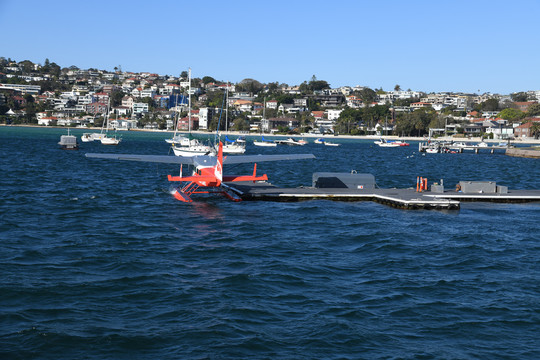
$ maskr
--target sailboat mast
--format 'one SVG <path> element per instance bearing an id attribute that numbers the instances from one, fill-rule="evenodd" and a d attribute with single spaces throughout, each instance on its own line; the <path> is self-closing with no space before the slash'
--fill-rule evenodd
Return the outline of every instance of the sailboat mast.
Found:
<path id="1" fill-rule="evenodd" d="M 189 80 L 188 95 L 188 118 L 188 125 L 189 133 L 191 133 L 191 68 L 189 68 L 188 75 Z"/>
<path id="2" fill-rule="evenodd" d="M 229 82 L 227 82 L 226 95 L 226 113 L 225 124 L 225 128 L 226 134 L 228 131 L 228 98 L 229 86 Z"/>
<path id="3" fill-rule="evenodd" d="M 264 98 L 263 101 L 263 115 L 260 127 L 261 127 L 261 135 L 263 132 L 263 126 L 265 122 L 265 114 L 266 102 L 266 98 Z"/>

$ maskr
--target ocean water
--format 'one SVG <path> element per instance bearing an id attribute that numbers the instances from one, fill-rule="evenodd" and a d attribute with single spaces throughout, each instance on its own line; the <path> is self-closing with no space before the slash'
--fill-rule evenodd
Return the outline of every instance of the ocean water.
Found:
<path id="1" fill-rule="evenodd" d="M 61 151 L 56 144 L 65 129 L 0 127 L 0 276 L 0 359 L 247 359 L 540 359 L 540 204 L 463 203 L 460 211 L 405 211 L 370 202 L 309 201 L 296 203 L 250 202 L 233 203 L 218 197 L 206 197 L 188 205 L 171 197 L 166 175 L 179 171 L 175 166 L 102 160 L 84 158 L 84 152 L 167 154 L 166 134 L 126 132 L 119 147 L 105 147 L 97 143 L 82 143 L 79 151 Z M 540 161 L 493 154 L 419 154 L 415 142 L 408 148 L 382 149 L 365 140 L 341 140 L 341 148 L 310 144 L 301 148 L 280 147 L 272 149 L 249 147 L 248 153 L 309 152 L 318 157 L 314 160 L 258 164 L 258 173 L 267 173 L 272 183 L 285 186 L 310 185 L 313 171 L 373 172 L 380 187 L 412 187 L 420 175 L 452 187 L 460 180 L 493 180 L 512 189 L 540 189 Z M 231 173 L 251 172 L 251 165 L 230 169 Z"/>

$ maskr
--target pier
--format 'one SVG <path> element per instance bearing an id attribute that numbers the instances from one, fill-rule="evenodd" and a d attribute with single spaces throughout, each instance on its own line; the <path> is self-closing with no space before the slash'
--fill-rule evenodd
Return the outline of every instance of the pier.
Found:
<path id="1" fill-rule="evenodd" d="M 460 181 L 456 189 L 445 190 L 442 185 L 432 184 L 428 190 L 427 180 L 415 188 L 396 189 L 398 188 L 384 189 L 376 187 L 373 175 L 369 174 L 325 173 L 314 173 L 313 178 L 313 186 L 309 187 L 287 188 L 279 188 L 267 182 L 228 183 L 231 188 L 244 201 L 267 201 L 292 202 L 310 200 L 355 201 L 371 201 L 402 209 L 411 209 L 459 210 L 461 202 L 468 201 L 510 203 L 518 203 L 540 201 L 540 190 L 510 190 L 504 186 L 500 186 L 493 182 Z"/>
<path id="2" fill-rule="evenodd" d="M 483 142 L 475 144 L 469 144 L 460 142 L 458 143 L 450 142 L 452 143 L 433 141 L 435 142 L 423 142 L 419 143 L 419 152 L 436 153 L 462 153 L 466 151 L 471 151 L 477 154 L 481 152 L 494 154 L 496 152 L 505 153 L 507 149 L 512 148 L 508 145 L 489 145 Z"/>

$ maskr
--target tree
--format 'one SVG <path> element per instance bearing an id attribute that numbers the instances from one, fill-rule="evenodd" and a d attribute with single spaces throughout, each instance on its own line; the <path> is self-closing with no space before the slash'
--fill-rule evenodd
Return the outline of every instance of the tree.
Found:
<path id="1" fill-rule="evenodd" d="M 531 105 L 528 110 L 527 113 L 528 116 L 535 116 L 540 114 L 540 104 L 536 103 L 536 104 Z"/>
<path id="2" fill-rule="evenodd" d="M 23 71 L 23 73 L 27 73 L 25 74 L 32 72 L 34 68 L 34 63 L 29 60 L 24 60 L 19 63 Z"/>
<path id="3" fill-rule="evenodd" d="M 202 78 L 202 82 L 205 84 L 211 83 L 215 83 L 216 81 L 213 77 L 209 76 L 205 76 Z"/>
<path id="4" fill-rule="evenodd" d="M 249 92 L 255 94 L 262 90 L 265 87 L 258 81 L 253 79 L 247 78 L 245 79 L 244 79 L 236 86 L 239 91 L 244 91 Z"/>
<path id="5" fill-rule="evenodd" d="M 53 75 L 54 76 L 59 77 L 61 73 L 61 67 L 55 63 L 54 62 L 50 64 L 50 69 L 49 73 Z"/>
<path id="6" fill-rule="evenodd" d="M 526 102 L 528 97 L 526 92 L 517 92 L 512 94 L 511 95 L 512 101 L 517 102 Z"/>
<path id="7" fill-rule="evenodd" d="M 524 113 L 518 109 L 511 108 L 507 108 L 503 110 L 497 115 L 497 116 L 503 119 L 511 121 L 516 121 L 521 119 L 525 117 L 525 113 Z"/>
<path id="8" fill-rule="evenodd" d="M 493 98 L 492 98 L 490 99 L 489 99 L 480 104 L 481 105 L 481 109 L 485 111 L 495 111 L 499 109 L 499 102 L 497 99 Z"/>
<path id="9" fill-rule="evenodd" d="M 326 81 L 322 80 L 313 80 L 309 82 L 309 86 L 312 91 L 318 91 L 331 88 L 330 87 L 330 86 Z"/>
<path id="10" fill-rule="evenodd" d="M 531 126 L 530 129 L 531 136 L 535 138 L 537 140 L 540 135 L 540 122 L 536 121 L 534 121 Z"/>
<path id="11" fill-rule="evenodd" d="M 346 108 L 341 112 L 336 125 L 336 130 L 340 133 L 345 133 L 349 134 L 356 129 L 358 124 L 362 119 L 363 114 L 363 110 L 361 109 Z"/>
<path id="12" fill-rule="evenodd" d="M 405 134 L 409 136 L 421 136 L 428 133 L 430 123 L 436 123 L 437 119 L 437 113 L 432 109 L 422 108 L 414 111 L 414 112 L 405 114 L 399 117 L 396 122 L 395 132 L 399 134 Z"/>
<path id="13" fill-rule="evenodd" d="M 400 91 L 401 89 L 400 85 L 396 84 L 394 88 L 394 91 Z"/>
<path id="14" fill-rule="evenodd" d="M 220 91 L 217 91 L 213 92 L 209 92 L 207 95 L 207 99 L 205 103 L 206 106 L 217 108 L 221 108 L 224 103 L 224 95 L 225 94 Z"/>
<path id="15" fill-rule="evenodd" d="M 358 94 L 362 100 L 363 100 L 364 104 L 368 104 L 374 102 L 376 98 L 376 93 L 375 91 L 371 89 L 366 87 L 367 88 L 362 89 Z"/>
<path id="16" fill-rule="evenodd" d="M 272 82 L 267 84 L 268 92 L 270 94 L 271 94 L 275 93 L 278 89 L 279 85 L 278 82 Z"/>
<path id="17" fill-rule="evenodd" d="M 276 97 L 276 101 L 277 100 L 279 104 L 293 104 L 294 102 L 294 96 L 290 94 L 281 94 Z"/>
<path id="18" fill-rule="evenodd" d="M 122 103 L 122 98 L 123 98 L 125 94 L 121 91 L 117 90 L 113 90 L 111 93 L 111 106 L 113 107 L 120 106 Z"/>
<path id="19" fill-rule="evenodd" d="M 247 119 L 243 118 L 238 118 L 236 119 L 235 119 L 232 127 L 234 131 L 249 131 L 250 127 L 249 121 Z"/>

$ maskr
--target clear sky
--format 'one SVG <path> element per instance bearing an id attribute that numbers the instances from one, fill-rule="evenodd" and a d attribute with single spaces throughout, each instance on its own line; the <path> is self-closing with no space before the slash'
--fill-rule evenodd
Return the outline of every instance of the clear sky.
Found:
<path id="1" fill-rule="evenodd" d="M 191 66 L 194 77 L 211 76 L 218 80 L 237 82 L 250 77 L 264 83 L 276 82 L 294 85 L 310 80 L 314 74 L 318 80 L 326 80 L 332 87 L 360 85 L 391 90 L 398 84 L 402 88 L 430 92 L 446 91 L 480 93 L 488 92 L 505 94 L 518 91 L 540 90 L 540 30 L 538 23 L 540 0 L 454 0 L 450 1 L 428 0 L 405 1 L 389 0 L 308 0 L 237 1 L 233 0 L 162 0 L 146 1 L 96 0 L 90 1 L 68 0 L 0 0 L 0 55 L 17 61 L 28 60 L 43 64 L 46 58 L 62 67 L 94 68 L 112 71 L 119 66 L 125 71 L 178 75 Z"/>

